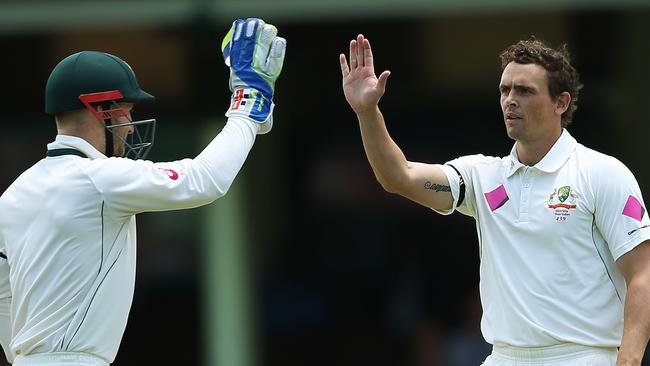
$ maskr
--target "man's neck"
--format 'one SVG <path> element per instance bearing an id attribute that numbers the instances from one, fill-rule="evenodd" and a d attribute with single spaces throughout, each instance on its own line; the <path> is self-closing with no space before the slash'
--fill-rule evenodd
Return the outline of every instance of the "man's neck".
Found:
<path id="1" fill-rule="evenodd" d="M 103 122 L 99 121 L 87 110 L 75 110 L 62 115 L 56 116 L 56 120 L 57 132 L 60 134 L 78 137 L 84 139 L 99 151 L 104 153 L 105 149 L 105 128 Z"/>
<path id="2" fill-rule="evenodd" d="M 104 154 L 105 142 L 101 136 L 95 133 L 85 130 L 74 129 L 58 128 L 57 131 L 58 134 L 71 136 L 78 137 L 84 140 L 90 144 L 96 149 Z"/>
<path id="3" fill-rule="evenodd" d="M 543 159 L 560 137 L 562 133 L 562 128 L 558 131 L 548 136 L 548 138 L 538 139 L 531 141 L 526 141 L 518 140 L 516 143 L 516 150 L 517 156 L 520 162 L 528 166 L 533 166 Z"/>

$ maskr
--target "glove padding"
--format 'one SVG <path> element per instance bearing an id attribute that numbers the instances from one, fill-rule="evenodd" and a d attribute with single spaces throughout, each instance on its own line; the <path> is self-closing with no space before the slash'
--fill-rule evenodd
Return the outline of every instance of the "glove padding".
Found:
<path id="1" fill-rule="evenodd" d="M 267 24 L 261 19 L 249 18 L 245 20 L 238 19 L 234 21 L 231 28 L 222 41 L 222 51 L 226 65 L 230 67 L 230 76 L 229 87 L 232 92 L 231 103 L 225 116 L 243 116 L 261 124 L 258 134 L 267 133 L 272 129 L 272 121 L 274 85 L 282 69 L 286 47 L 286 39 L 277 36 L 277 30 L 273 25 Z"/>

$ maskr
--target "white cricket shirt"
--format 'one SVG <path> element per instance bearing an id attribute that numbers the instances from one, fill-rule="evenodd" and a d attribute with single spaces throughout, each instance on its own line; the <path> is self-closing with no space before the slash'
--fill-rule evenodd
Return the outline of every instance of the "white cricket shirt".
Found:
<path id="1" fill-rule="evenodd" d="M 11 300 L 11 292 L 8 279 L 9 277 L 9 267 L 4 253 L 0 253 L 0 258 L 0 345 L 5 353 L 7 360 L 11 363 L 13 362 L 13 358 L 10 352 L 9 344 L 11 340 L 10 312 Z"/>
<path id="2" fill-rule="evenodd" d="M 455 209 L 476 219 L 480 256 L 480 291 L 483 309 L 481 328 L 485 338 L 490 344 L 524 347 L 548 346 L 566 342 L 590 346 L 614 347 L 620 345 L 623 327 L 623 308 L 626 292 L 625 280 L 614 261 L 650 237 L 650 220 L 645 210 L 639 187 L 633 175 L 619 160 L 580 145 L 565 129 L 561 136 L 544 158 L 532 167 L 519 163 L 514 146 L 508 157 L 464 156 L 442 165 L 452 189 Z M 459 206 L 459 176 L 449 165 L 458 169 L 466 185 L 465 200 Z M 450 214 L 454 209 L 441 213 Z"/>
<path id="3" fill-rule="evenodd" d="M 126 325 L 134 288 L 136 257 L 136 235 L 135 214 L 142 212 L 182 209 L 205 205 L 225 194 L 243 163 L 254 141 L 259 125 L 243 118 L 231 117 L 224 128 L 196 158 L 165 163 L 119 158 L 107 158 L 84 140 L 76 137 L 59 135 L 53 143 L 48 144 L 48 157 L 38 162 L 19 177 L 0 198 L 0 252 L 7 255 L 12 299 L 11 331 L 13 336 L 10 347 L 16 356 L 61 352 L 80 352 L 95 355 L 110 363 L 114 360 Z M 0 278 L 0 290 L 5 289 L 6 278 Z"/>

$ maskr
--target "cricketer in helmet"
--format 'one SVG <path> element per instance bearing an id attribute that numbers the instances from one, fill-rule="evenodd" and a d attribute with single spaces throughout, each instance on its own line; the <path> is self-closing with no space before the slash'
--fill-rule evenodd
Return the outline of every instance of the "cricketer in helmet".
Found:
<path id="1" fill-rule="evenodd" d="M 64 58 L 53 70 L 46 84 L 45 101 L 45 109 L 46 113 L 55 115 L 58 131 L 73 135 L 82 135 L 90 138 L 92 144 L 107 156 L 126 157 L 136 160 L 145 158 L 152 147 L 155 133 L 155 119 L 132 121 L 131 111 L 135 103 L 155 100 L 155 97 L 141 89 L 132 68 L 120 58 L 107 53 L 94 51 L 82 51 Z"/>

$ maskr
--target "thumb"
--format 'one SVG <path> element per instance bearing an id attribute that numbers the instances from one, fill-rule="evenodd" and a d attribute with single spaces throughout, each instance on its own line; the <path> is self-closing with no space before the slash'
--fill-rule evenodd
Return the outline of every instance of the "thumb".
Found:
<path id="1" fill-rule="evenodd" d="M 382 73 L 378 79 L 378 85 L 382 92 L 385 91 L 386 86 L 389 75 L 390 77 L 391 72 L 387 70 L 383 72 Z"/>

